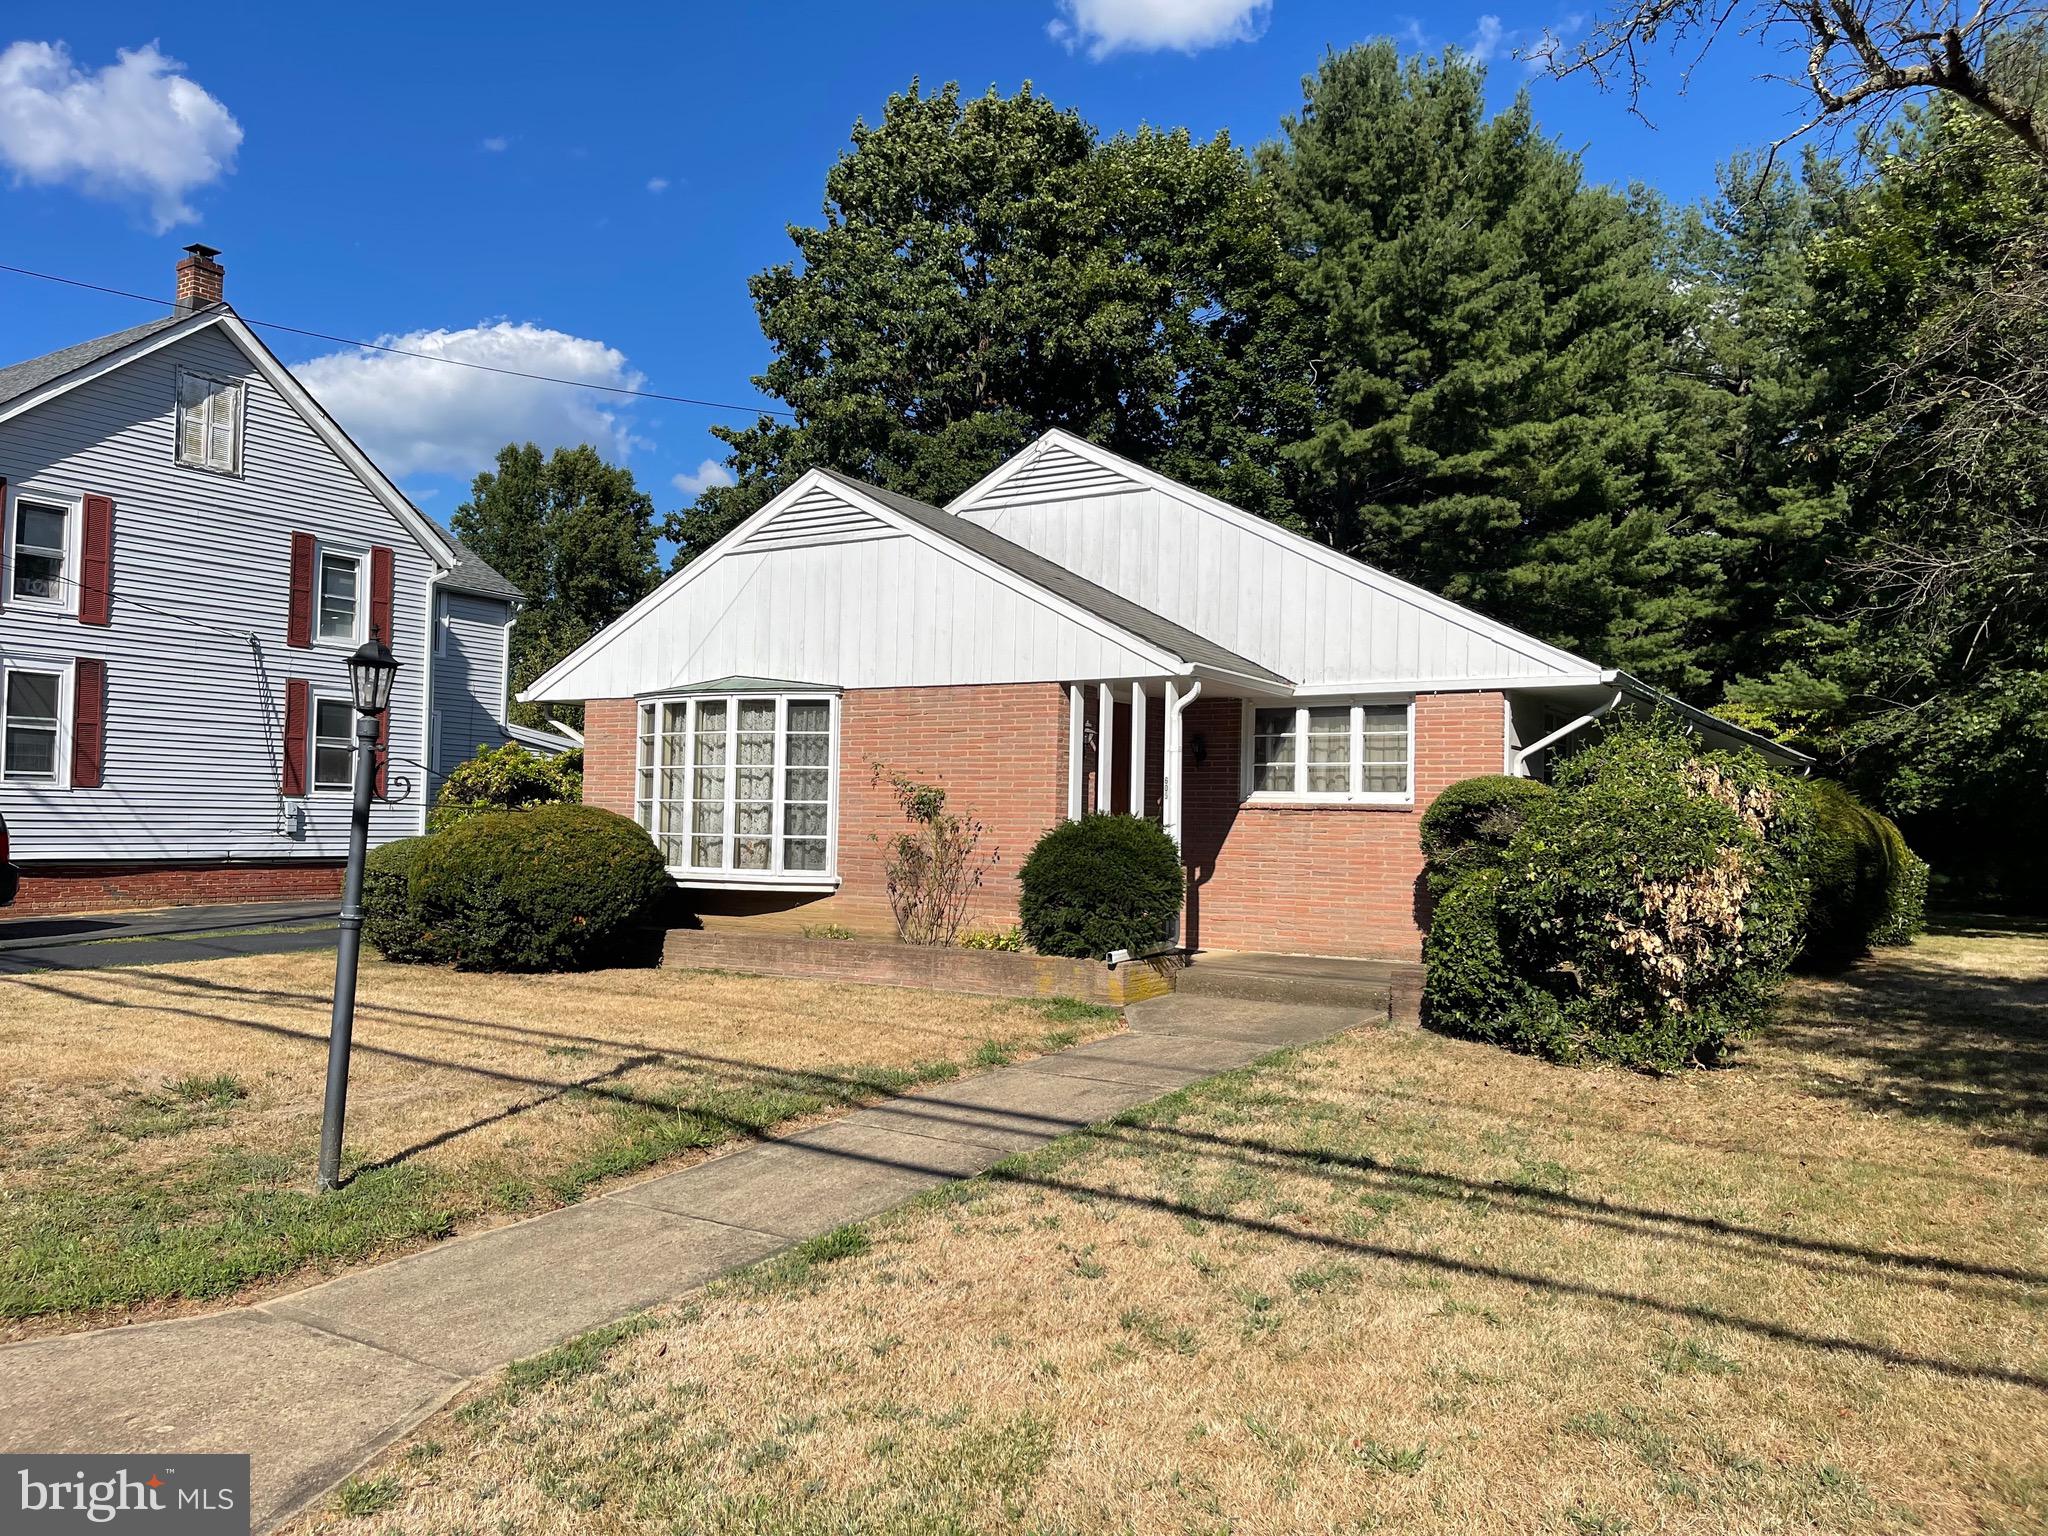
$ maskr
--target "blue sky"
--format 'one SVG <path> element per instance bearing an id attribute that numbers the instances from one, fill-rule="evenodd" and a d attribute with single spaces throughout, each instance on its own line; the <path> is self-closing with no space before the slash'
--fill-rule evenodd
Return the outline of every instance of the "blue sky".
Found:
<path id="1" fill-rule="evenodd" d="M 912 79 L 1012 90 L 1026 80 L 1109 132 L 1147 122 L 1255 142 L 1273 135 L 1321 51 L 1380 35 L 1489 54 L 1497 103 L 1528 82 L 1544 129 L 1584 154 L 1596 180 L 1647 182 L 1678 201 L 1707 190 L 1717 160 L 1788 129 L 1801 103 L 1787 88 L 1753 78 L 1775 62 L 1747 39 L 1730 36 L 1680 95 L 1669 59 L 1646 126 L 1587 82 L 1534 79 L 1509 51 L 1550 25 L 1569 37 L 1586 26 L 1583 4 L 1422 10 L 1309 0 L 1064 0 L 700 7 L 422 4 L 381 10 L 231 3 L 179 7 L 100 1 L 89 7 L 12 7 L 0 48 L 0 261 L 144 293 L 168 293 L 179 246 L 198 239 L 223 248 L 230 300 L 245 317 L 721 401 L 762 404 L 748 380 L 766 360 L 745 280 L 790 253 L 784 225 L 817 219 L 824 174 L 858 115 L 878 118 L 887 95 Z M 719 446 L 703 429 L 726 413 L 499 380 L 444 365 L 377 358 L 273 331 L 266 337 L 431 513 L 446 519 L 495 445 L 512 436 L 594 442 L 629 463 L 663 511 L 679 504 Z M 147 306 L 0 273 L 0 362 L 150 319 Z"/>

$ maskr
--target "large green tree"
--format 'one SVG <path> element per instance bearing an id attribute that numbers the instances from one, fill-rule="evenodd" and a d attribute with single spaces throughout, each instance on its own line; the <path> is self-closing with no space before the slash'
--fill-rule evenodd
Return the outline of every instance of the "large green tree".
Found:
<path id="1" fill-rule="evenodd" d="M 684 563 L 811 465 L 825 464 L 929 500 L 950 498 L 1047 427 L 1063 426 L 1265 514 L 1286 512 L 1273 466 L 1307 370 L 1283 351 L 1251 345 L 1272 310 L 1292 303 L 1267 198 L 1226 136 L 1199 143 L 1183 132 L 1144 131 L 1104 141 L 1075 112 L 1058 108 L 1031 89 L 964 100 L 954 84 L 928 94 L 915 85 L 890 99 L 879 125 L 860 124 L 827 176 L 823 222 L 789 229 L 797 259 L 757 274 L 750 288 L 773 357 L 757 386 L 787 404 L 795 419 L 719 431 L 738 483 L 710 489 L 667 526 Z"/>
<path id="2" fill-rule="evenodd" d="M 525 600 L 511 635 L 511 685 L 516 693 L 653 588 L 659 578 L 653 505 L 627 468 L 610 464 L 590 445 L 557 449 L 548 456 L 532 442 L 506 445 L 497 456 L 496 469 L 476 475 L 469 499 L 452 514 L 452 529 L 474 552 L 519 588 Z M 550 717 L 580 725 L 580 705 L 513 705 L 513 719 L 534 725 Z"/>
<path id="3" fill-rule="evenodd" d="M 1261 184 L 1278 202 L 1301 305 L 1292 330 L 1265 340 L 1312 363 L 1311 419 L 1281 450 L 1295 515 L 1316 538 L 1550 639 L 1676 687 L 1706 682 L 1718 617 L 1720 548 L 1698 503 L 1709 476 L 1671 371 L 1686 312 L 1663 265 L 1664 223 L 1654 205 L 1586 184 L 1577 159 L 1537 132 L 1526 96 L 1489 117 L 1482 68 L 1457 52 L 1403 61 L 1389 41 L 1331 54 L 1305 83 L 1304 107 L 1260 158 Z"/>

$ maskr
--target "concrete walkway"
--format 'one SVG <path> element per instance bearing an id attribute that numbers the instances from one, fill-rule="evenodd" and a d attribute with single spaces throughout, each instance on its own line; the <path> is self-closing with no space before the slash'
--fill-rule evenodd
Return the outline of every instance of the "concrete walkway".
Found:
<path id="1" fill-rule="evenodd" d="M 992 1072 L 896 1098 L 786 1139 L 765 1141 L 522 1223 L 465 1237 L 250 1308 L 0 1347 L 0 1446 L 12 1451 L 171 1453 L 213 1451 L 253 1453 L 253 1527 L 263 1531 L 311 1501 L 477 1379 L 589 1329 L 664 1301 L 814 1235 L 885 1212 L 924 1191 L 1283 1046 L 1306 1043 L 1385 1016 L 1355 1009 L 1172 995 L 1131 1007 L 1127 1033 Z"/>
<path id="2" fill-rule="evenodd" d="M 0 919 L 0 974 L 157 964 L 332 947 L 335 942 L 337 900 L 180 907 L 99 914 L 56 914 Z"/>

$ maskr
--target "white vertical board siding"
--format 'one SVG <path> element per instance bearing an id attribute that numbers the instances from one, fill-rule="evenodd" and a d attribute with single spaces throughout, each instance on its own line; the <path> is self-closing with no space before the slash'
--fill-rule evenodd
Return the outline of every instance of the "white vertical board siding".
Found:
<path id="1" fill-rule="evenodd" d="M 1015 475 L 954 512 L 1302 684 L 1552 676 L 1559 666 L 1496 639 L 1486 628 L 1390 590 L 1176 496 L 1111 475 L 1097 465 L 1089 478 L 1068 467 L 1080 457 L 1053 446 Z"/>
<path id="2" fill-rule="evenodd" d="M 886 536 L 756 549 L 749 544 L 720 555 L 669 598 L 641 609 L 540 696 L 560 700 L 629 696 L 739 674 L 856 688 L 989 684 L 1156 675 L 1158 663 L 1067 616 L 1045 599 L 1021 592 L 923 540 L 892 531 Z"/>
<path id="3" fill-rule="evenodd" d="M 379 842 L 418 831 L 425 790 L 428 599 L 432 557 L 224 337 L 203 330 L 0 424 L 0 472 L 14 488 L 26 483 L 108 495 L 114 504 L 112 625 L 102 628 L 9 605 L 0 591 L 0 656 L 101 657 L 107 666 L 104 780 L 100 790 L 54 790 L 0 782 L 15 860 L 345 857 L 349 796 L 325 791 L 287 802 L 280 793 L 286 679 L 305 678 L 317 693 L 348 694 L 344 647 L 287 647 L 291 532 L 394 550 L 393 648 L 402 663 L 393 694 L 389 788 L 394 797 L 410 779 L 410 799 L 373 807 L 372 837 Z M 180 365 L 245 384 L 243 475 L 238 479 L 174 464 L 174 378 Z"/>
<path id="4" fill-rule="evenodd" d="M 444 590 L 439 596 L 446 613 L 445 651 L 434 659 L 434 707 L 439 716 L 439 754 L 425 792 L 430 800 L 442 779 L 480 747 L 495 748 L 507 740 L 502 728 L 507 694 L 505 635 L 511 620 L 508 603 L 479 595 Z"/>

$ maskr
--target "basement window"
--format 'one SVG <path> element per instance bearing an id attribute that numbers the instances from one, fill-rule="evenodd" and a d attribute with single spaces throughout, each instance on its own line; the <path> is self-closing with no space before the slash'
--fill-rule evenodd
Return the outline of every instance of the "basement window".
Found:
<path id="1" fill-rule="evenodd" d="M 836 763 L 836 701 L 827 696 L 735 693 L 643 700 L 638 713 L 635 817 L 654 839 L 672 873 L 685 885 L 769 885 L 829 887 L 835 884 L 833 849 Z"/>
<path id="2" fill-rule="evenodd" d="M 1358 703 L 1263 708 L 1246 705 L 1243 784 L 1246 803 L 1272 802 L 1406 804 L 1413 800 L 1412 703 Z"/>

